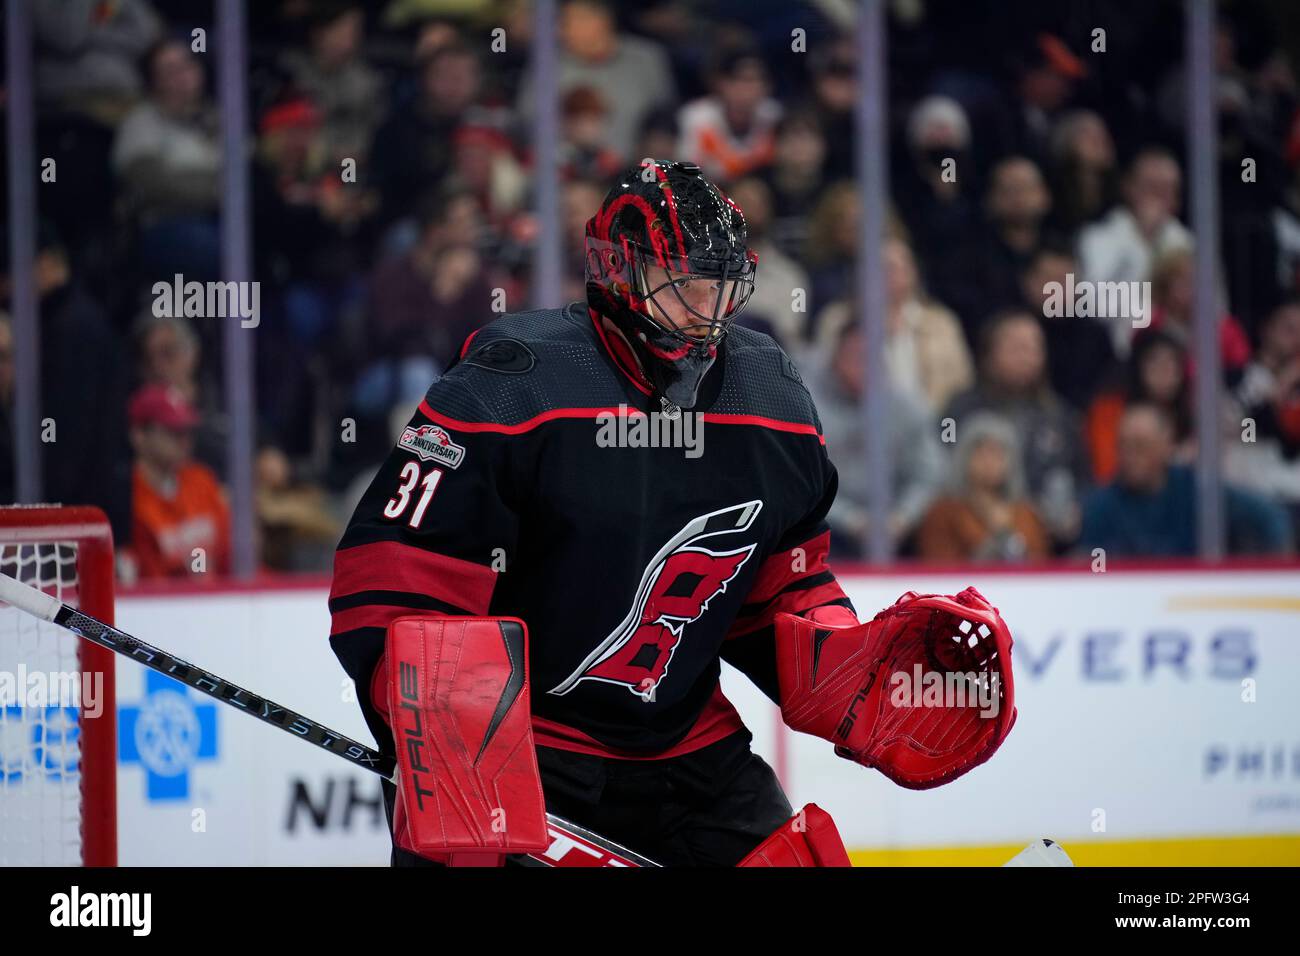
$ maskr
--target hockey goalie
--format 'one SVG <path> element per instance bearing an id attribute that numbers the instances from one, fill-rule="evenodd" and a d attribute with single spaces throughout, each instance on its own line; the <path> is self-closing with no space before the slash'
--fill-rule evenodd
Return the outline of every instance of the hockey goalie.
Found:
<path id="1" fill-rule="evenodd" d="M 719 688 L 720 661 L 734 665 L 779 706 L 789 727 L 829 740 L 836 753 L 914 789 L 944 784 L 991 757 L 1015 721 L 1009 634 L 996 609 L 972 588 L 954 596 L 907 594 L 863 624 L 826 564 L 830 533 L 824 519 L 838 486 L 811 397 L 792 362 L 770 337 L 732 324 L 753 290 L 758 259 L 747 247 L 743 212 L 690 163 L 647 161 L 621 175 L 586 228 L 586 302 L 498 317 L 464 342 L 459 359 L 430 389 L 358 506 L 337 550 L 331 594 L 331 646 L 357 685 L 360 704 L 380 747 L 399 761 L 397 785 L 384 785 L 396 865 L 489 864 L 545 847 L 547 810 L 665 865 L 847 866 L 849 860 L 829 815 L 812 804 L 795 814 L 771 768 L 750 749 L 751 735 Z M 936 674 L 993 692 L 994 707 L 967 702 L 918 706 L 891 693 L 894 674 Z M 695 445 L 633 438 L 693 434 Z"/>

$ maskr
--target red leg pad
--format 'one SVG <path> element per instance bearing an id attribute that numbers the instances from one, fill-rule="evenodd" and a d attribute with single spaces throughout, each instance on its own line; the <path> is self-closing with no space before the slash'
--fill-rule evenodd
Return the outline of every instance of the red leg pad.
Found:
<path id="1" fill-rule="evenodd" d="M 423 856 L 454 865 L 501 865 L 504 855 L 544 850 L 549 843 L 544 802 L 531 727 L 526 625 L 518 619 L 479 617 L 401 617 L 389 623 L 385 659 L 389 716 L 399 763 L 394 832 L 398 845 Z"/>

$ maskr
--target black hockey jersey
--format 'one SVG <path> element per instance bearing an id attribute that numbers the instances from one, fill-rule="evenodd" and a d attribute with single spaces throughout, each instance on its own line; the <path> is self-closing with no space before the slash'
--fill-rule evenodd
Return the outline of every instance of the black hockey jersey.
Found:
<path id="1" fill-rule="evenodd" d="M 535 742 L 584 752 L 627 757 L 667 757 L 703 746 L 742 728 L 741 720 L 719 689 L 720 656 L 743 670 L 771 698 L 777 697 L 772 624 L 775 613 L 849 602 L 825 565 L 830 536 L 824 518 L 836 492 L 836 473 L 826 453 L 812 399 L 789 358 L 769 336 L 733 326 L 702 386 L 698 405 L 673 417 L 665 412 L 613 339 L 580 302 L 566 308 L 505 315 L 480 330 L 465 344 L 459 361 L 430 389 L 358 506 L 337 550 L 331 594 L 331 645 L 355 683 L 370 726 L 384 749 L 392 746 L 370 695 L 388 620 L 414 612 L 516 616 L 528 623 Z"/>

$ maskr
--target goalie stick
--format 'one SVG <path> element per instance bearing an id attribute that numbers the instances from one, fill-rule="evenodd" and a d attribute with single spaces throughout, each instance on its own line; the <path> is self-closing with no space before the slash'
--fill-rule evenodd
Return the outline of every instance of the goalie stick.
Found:
<path id="1" fill-rule="evenodd" d="M 240 710 L 396 784 L 396 760 L 332 730 L 315 721 L 245 689 L 63 603 L 52 596 L 0 572 L 0 601 L 5 603 L 176 680 L 208 696 Z M 513 862 L 536 867 L 658 867 L 656 863 L 593 832 L 548 812 L 547 825 L 551 843 L 545 851 L 511 856 Z"/>

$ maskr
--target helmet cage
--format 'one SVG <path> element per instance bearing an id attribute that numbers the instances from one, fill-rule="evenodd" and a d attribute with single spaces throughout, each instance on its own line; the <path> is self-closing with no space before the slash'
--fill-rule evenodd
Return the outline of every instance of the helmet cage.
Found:
<path id="1" fill-rule="evenodd" d="M 660 358 L 675 359 L 690 350 L 712 353 L 734 319 L 744 309 L 753 293 L 757 259 L 753 252 L 724 259 L 672 256 L 676 269 L 660 249 L 647 250 L 625 239 L 614 243 L 588 235 L 586 267 L 588 284 L 597 283 L 607 300 L 612 298 L 624 313 L 635 317 L 635 333 Z M 716 293 L 707 312 L 689 302 L 682 292 L 689 282 L 716 282 Z M 655 319 L 651 309 L 652 303 L 664 315 L 670 314 L 665 305 L 671 294 L 684 312 L 695 320 L 677 328 Z M 662 282 L 651 278 L 651 269 L 656 265 L 668 274 Z"/>

